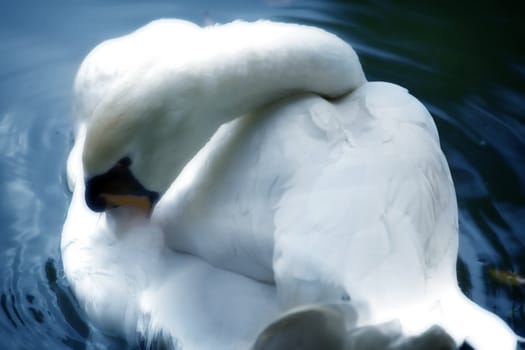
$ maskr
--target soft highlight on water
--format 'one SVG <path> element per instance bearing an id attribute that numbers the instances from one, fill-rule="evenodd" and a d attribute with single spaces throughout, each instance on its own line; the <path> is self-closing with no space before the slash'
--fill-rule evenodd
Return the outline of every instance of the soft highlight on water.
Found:
<path id="1" fill-rule="evenodd" d="M 75 72 L 84 56 L 100 41 L 126 33 L 156 18 L 179 17 L 201 24 L 229 21 L 238 18 L 249 20 L 264 18 L 316 25 L 334 32 L 352 44 L 358 53 L 369 79 L 390 81 L 406 87 L 427 105 L 435 119 L 456 186 L 460 211 L 460 257 L 458 271 L 463 290 L 478 303 L 501 316 L 520 334 L 525 334 L 524 286 L 499 277 L 493 271 L 505 271 L 522 276 L 525 272 L 525 122 L 524 114 L 525 68 L 523 41 L 525 35 L 517 8 L 494 2 L 424 5 L 414 1 L 401 6 L 367 1 L 356 4 L 344 1 L 313 1 L 275 0 L 247 2 L 169 1 L 92 2 L 74 3 L 58 0 L 43 2 L 27 0 L 4 4 L 0 17 L 0 219 L 3 229 L 0 238 L 0 347 L 10 349 L 55 348 L 89 349 L 96 348 L 126 348 L 124 342 L 107 337 L 91 327 L 77 306 L 63 274 L 59 251 L 60 233 L 70 198 L 65 181 L 66 156 L 72 144 L 71 93 Z"/>

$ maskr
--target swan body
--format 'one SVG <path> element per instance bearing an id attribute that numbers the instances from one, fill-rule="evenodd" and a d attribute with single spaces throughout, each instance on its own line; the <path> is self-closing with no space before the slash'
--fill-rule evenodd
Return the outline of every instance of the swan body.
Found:
<path id="1" fill-rule="evenodd" d="M 500 319 L 470 302 L 457 287 L 455 268 L 458 245 L 457 209 L 453 184 L 433 120 L 423 105 L 404 89 L 391 83 L 367 83 L 356 55 L 350 46 L 331 34 L 312 27 L 263 21 L 201 28 L 185 21 L 163 20 L 152 23 L 127 36 L 105 42 L 89 54 L 79 70 L 75 85 L 75 113 L 78 124 L 76 140 L 68 161 L 68 179 L 74 194 L 62 234 L 62 251 L 65 273 L 83 309 L 98 327 L 136 343 L 138 335 L 149 345 L 161 338 L 171 347 L 189 349 L 247 349 L 274 349 L 287 347 L 272 337 L 293 319 L 328 319 L 330 339 L 343 339 L 339 349 L 376 337 L 355 330 L 365 326 L 385 330 L 385 323 L 396 319 L 401 328 L 384 333 L 395 349 L 420 349 L 429 345 L 423 341 L 398 342 L 401 333 L 454 344 L 445 332 L 423 332 L 433 325 L 440 325 L 459 344 L 466 339 L 478 349 L 514 349 L 517 337 Z M 129 157 L 131 174 L 146 188 L 161 194 L 149 218 L 139 215 L 134 208 L 122 207 L 95 214 L 86 203 L 86 181 L 111 169 L 123 157 Z M 304 313 L 285 313 L 306 306 Z M 292 325 L 283 334 L 294 334 Z"/>

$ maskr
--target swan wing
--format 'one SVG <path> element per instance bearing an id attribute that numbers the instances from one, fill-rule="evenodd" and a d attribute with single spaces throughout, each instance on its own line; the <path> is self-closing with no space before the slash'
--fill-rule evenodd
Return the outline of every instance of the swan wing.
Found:
<path id="1" fill-rule="evenodd" d="M 322 290 L 331 291 L 330 298 L 347 298 L 349 293 L 367 294 L 369 298 L 388 304 L 390 300 L 400 298 L 406 288 L 400 286 L 398 295 L 388 286 L 409 283 L 414 294 L 423 295 L 429 290 L 428 284 L 439 276 L 455 278 L 455 258 L 457 251 L 457 216 L 453 186 L 447 164 L 439 146 L 436 128 L 427 110 L 403 88 L 388 83 L 368 83 L 343 99 L 333 102 L 314 95 L 300 95 L 285 99 L 221 127 L 208 143 L 186 167 L 157 206 L 154 216 L 166 232 L 171 247 L 200 256 L 215 265 L 259 279 L 271 281 L 276 277 L 285 305 L 323 300 Z M 403 268 L 404 274 L 393 273 Z"/>
<path id="2" fill-rule="evenodd" d="M 379 309 L 383 313 L 389 313 L 388 318 L 405 306 L 414 304 L 414 300 L 425 300 L 445 286 L 455 284 L 455 259 L 457 252 L 457 212 L 453 185 L 447 163 L 440 148 L 435 126 L 427 110 L 403 88 L 388 83 L 368 83 L 343 99 L 333 104 L 318 104 L 309 109 L 309 114 L 325 138 L 323 146 L 314 149 L 309 157 L 291 176 L 287 190 L 283 192 L 275 213 L 275 241 L 273 266 L 280 296 L 284 304 L 291 305 L 309 300 L 364 300 L 371 306 L 373 316 Z"/>

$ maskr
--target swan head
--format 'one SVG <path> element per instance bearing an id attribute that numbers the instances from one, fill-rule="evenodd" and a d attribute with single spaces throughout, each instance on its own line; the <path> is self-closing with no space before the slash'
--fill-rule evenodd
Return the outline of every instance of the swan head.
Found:
<path id="1" fill-rule="evenodd" d="M 86 183 L 85 199 L 87 204 L 93 211 L 100 212 L 112 207 L 125 206 L 135 207 L 149 214 L 159 198 L 159 193 L 154 191 L 147 190 L 136 178 L 130 170 L 130 165 L 133 163 L 129 157 L 124 157 L 117 162 L 114 166 L 104 173 L 89 178 Z"/>
<path id="2" fill-rule="evenodd" d="M 166 112 L 160 103 L 155 103 L 151 96 L 140 96 L 129 90 L 112 96 L 98 106 L 87 121 L 82 158 L 84 173 L 86 203 L 91 210 L 101 212 L 114 207 L 125 206 L 133 206 L 150 213 L 158 199 L 167 189 L 180 170 L 176 167 L 179 161 L 175 155 L 178 125 L 176 115 L 165 116 Z"/>

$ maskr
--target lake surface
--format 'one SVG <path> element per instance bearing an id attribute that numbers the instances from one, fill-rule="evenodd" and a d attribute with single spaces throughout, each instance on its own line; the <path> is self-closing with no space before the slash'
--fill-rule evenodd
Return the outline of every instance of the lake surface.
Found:
<path id="1" fill-rule="evenodd" d="M 497 279 L 489 272 L 494 269 L 525 275 L 525 34 L 519 2 L 464 1 L 461 6 L 454 2 L 425 5 L 418 1 L 407 1 L 401 6 L 379 1 L 297 1 L 291 0 L 229 1 L 109 1 L 23 0 L 2 3 L 0 16 L 0 349 L 110 349 L 127 347 L 117 339 L 110 339 L 91 327 L 78 308 L 64 277 L 59 248 L 61 228 L 70 198 L 65 179 L 65 161 L 72 143 L 71 92 L 76 70 L 84 56 L 101 40 L 127 33 L 151 20 L 162 17 L 179 17 L 201 24 L 263 18 L 316 25 L 336 33 L 352 44 L 359 54 L 369 80 L 385 80 L 405 86 L 428 107 L 436 121 L 456 186 L 460 213 L 460 253 L 458 267 L 461 287 L 473 300 L 502 317 L 519 334 L 525 335 L 525 286 L 514 285 L 510 279 Z"/>

